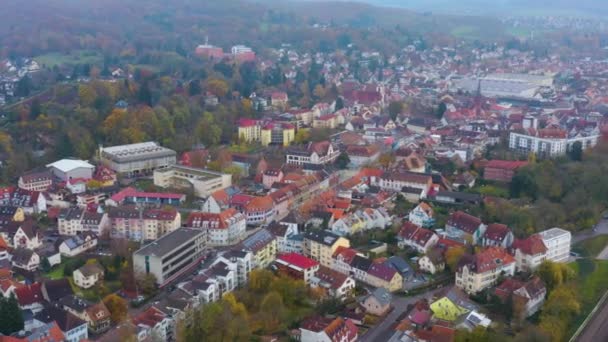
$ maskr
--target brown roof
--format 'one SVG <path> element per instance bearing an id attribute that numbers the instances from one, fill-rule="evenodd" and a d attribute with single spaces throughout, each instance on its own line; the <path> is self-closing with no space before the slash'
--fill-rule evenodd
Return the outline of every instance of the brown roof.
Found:
<path id="1" fill-rule="evenodd" d="M 519 249 L 523 254 L 530 255 L 535 255 L 547 252 L 547 248 L 544 243 L 542 239 L 539 235 L 535 234 L 523 240 L 517 240 L 514 242 L 512 247 L 514 250 Z"/>
<path id="2" fill-rule="evenodd" d="M 450 215 L 448 219 L 447 224 L 465 232 L 469 234 L 473 234 L 479 227 L 482 223 L 481 219 L 461 211 L 457 211 Z"/>
<path id="3" fill-rule="evenodd" d="M 502 242 L 511 231 L 507 226 L 503 224 L 494 223 L 489 225 L 488 226 L 483 236 L 486 239 L 499 242 Z"/>
<path id="4" fill-rule="evenodd" d="M 460 271 L 462 267 L 467 266 L 473 273 L 484 273 L 503 265 L 514 263 L 515 261 L 514 257 L 509 254 L 505 249 L 498 247 L 489 247 L 472 256 L 469 255 L 462 258 L 458 266 L 458 270 Z"/>

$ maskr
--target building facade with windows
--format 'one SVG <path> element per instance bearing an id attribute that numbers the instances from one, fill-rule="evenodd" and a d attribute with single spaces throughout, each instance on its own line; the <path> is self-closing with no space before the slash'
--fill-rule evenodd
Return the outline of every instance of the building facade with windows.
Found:
<path id="1" fill-rule="evenodd" d="M 230 187 L 232 184 L 232 175 L 216 172 L 210 170 L 179 165 L 172 165 L 167 167 L 155 170 L 153 174 L 154 185 L 163 188 L 174 188 L 192 190 L 195 196 L 201 198 L 206 198 L 214 192 L 220 190 Z"/>
<path id="2" fill-rule="evenodd" d="M 135 270 L 143 272 L 146 274 L 155 274 L 158 285 L 162 285 L 176 276 L 182 271 L 189 269 L 189 267 L 199 262 L 202 255 L 206 240 L 204 231 L 199 229 L 185 228 L 180 228 L 144 246 L 133 254 L 133 262 Z"/>
<path id="3" fill-rule="evenodd" d="M 135 176 L 143 174 L 148 174 L 154 170 L 176 164 L 177 158 L 177 153 L 170 149 L 161 146 L 155 142 L 145 142 L 133 144 L 108 147 L 101 147 L 99 151 L 101 163 L 105 166 L 117 173 L 129 176 Z"/>

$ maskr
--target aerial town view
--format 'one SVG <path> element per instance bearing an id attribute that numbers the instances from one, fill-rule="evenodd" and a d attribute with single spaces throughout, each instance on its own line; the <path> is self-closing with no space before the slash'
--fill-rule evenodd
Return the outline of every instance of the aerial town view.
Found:
<path id="1" fill-rule="evenodd" d="M 505 0 L 496 2 L 477 0 L 361 0 L 351 1 L 307 0 L 5 0 L 0 2 L 0 342 L 115 342 L 294 342 L 608 342 L 608 2 L 601 0 Z"/>

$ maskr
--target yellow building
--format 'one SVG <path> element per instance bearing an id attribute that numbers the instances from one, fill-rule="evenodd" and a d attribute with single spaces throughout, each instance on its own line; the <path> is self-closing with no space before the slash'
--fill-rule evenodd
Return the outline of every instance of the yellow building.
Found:
<path id="1" fill-rule="evenodd" d="M 1 208 L 0 206 L 0 215 L 1 215 L 6 218 L 10 218 L 12 222 L 23 222 L 25 219 L 25 213 L 23 209 L 19 207 L 6 206 L 2 206 Z"/>
<path id="2" fill-rule="evenodd" d="M 468 299 L 468 297 L 461 291 L 459 289 L 453 288 L 443 297 L 432 303 L 430 306 L 435 318 L 451 322 L 456 320 L 462 315 L 478 309 L 476 305 Z"/>
<path id="3" fill-rule="evenodd" d="M 333 262 L 332 256 L 339 246 L 340 247 L 350 248 L 350 241 L 346 239 L 328 231 L 310 231 L 305 233 L 303 243 L 303 253 L 307 256 L 321 263 L 322 266 L 332 268 Z"/>
<path id="4" fill-rule="evenodd" d="M 253 263 L 252 268 L 257 268 L 259 269 L 266 268 L 276 260 L 277 252 L 277 241 L 275 236 L 266 229 L 261 229 L 241 242 L 242 249 L 253 253 Z"/>
<path id="5" fill-rule="evenodd" d="M 294 141 L 295 137 L 295 128 L 292 124 L 276 123 L 270 123 L 261 128 L 261 143 L 263 146 L 267 146 L 271 144 L 276 145 L 288 146 Z"/>
<path id="6" fill-rule="evenodd" d="M 248 119 L 242 119 L 239 121 L 238 134 L 240 140 L 247 142 L 253 142 L 261 140 L 261 127 L 257 121 Z"/>
<path id="7" fill-rule="evenodd" d="M 403 277 L 397 272 L 393 268 L 393 270 L 387 269 L 391 267 L 383 264 L 373 264 L 368 271 L 366 277 L 367 283 L 375 287 L 379 288 L 383 288 L 391 292 L 401 291 L 403 287 Z"/>

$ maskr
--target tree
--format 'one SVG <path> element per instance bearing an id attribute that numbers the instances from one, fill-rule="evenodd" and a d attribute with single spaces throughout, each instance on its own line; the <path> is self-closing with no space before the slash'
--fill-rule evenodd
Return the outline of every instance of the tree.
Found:
<path id="1" fill-rule="evenodd" d="M 344 108 L 344 102 L 342 98 L 343 97 L 338 96 L 336 99 L 335 103 L 335 107 L 336 111 L 337 111 Z"/>
<path id="2" fill-rule="evenodd" d="M 539 327 L 542 331 L 550 336 L 552 341 L 562 341 L 564 338 L 568 329 L 569 323 L 578 314 L 580 313 L 581 305 L 577 298 L 576 294 L 573 288 L 561 285 L 563 286 L 556 287 L 550 294 L 544 306 L 541 314 Z"/>
<path id="3" fill-rule="evenodd" d="M 218 97 L 221 98 L 225 97 L 229 90 L 229 86 L 227 82 L 221 79 L 214 78 L 207 80 L 207 87 L 209 91 Z"/>
<path id="4" fill-rule="evenodd" d="M 446 264 L 453 273 L 455 273 L 459 262 L 466 252 L 464 247 L 453 247 L 449 249 L 445 252 L 445 254 Z"/>
<path id="5" fill-rule="evenodd" d="M 437 118 L 441 119 L 447 110 L 447 107 L 445 103 L 443 102 L 441 102 L 438 106 L 436 113 L 437 117 Z"/>
<path id="6" fill-rule="evenodd" d="M 389 111 L 389 115 L 393 121 L 396 120 L 397 116 L 402 112 L 404 106 L 403 102 L 399 101 L 393 101 L 389 104 L 388 111 Z"/>
<path id="7" fill-rule="evenodd" d="M 126 300 L 115 294 L 108 294 L 103 300 L 104 305 L 107 307 L 111 314 L 111 321 L 115 324 L 119 323 L 123 321 L 127 318 L 128 310 L 128 305 Z"/>
<path id="8" fill-rule="evenodd" d="M 542 263 L 537 270 L 536 273 L 543 281 L 547 288 L 548 292 L 550 292 L 555 288 L 572 279 L 575 278 L 576 274 L 575 271 L 566 264 L 558 263 L 551 261 L 547 260 Z"/>
<path id="9" fill-rule="evenodd" d="M 338 157 L 336 160 L 336 165 L 342 170 L 346 169 L 350 163 L 350 159 L 347 153 L 346 152 L 342 152 Z"/>
<path id="10" fill-rule="evenodd" d="M 40 268 L 42 272 L 46 273 L 50 271 L 51 267 L 50 263 L 47 257 L 43 257 L 41 260 L 40 264 Z"/>
<path id="11" fill-rule="evenodd" d="M 284 304 L 283 299 L 279 293 L 275 291 L 272 291 L 267 294 L 262 301 L 258 317 L 261 321 L 265 332 L 270 334 L 278 332 L 282 328 L 281 325 L 285 317 L 287 311 Z"/>
<path id="12" fill-rule="evenodd" d="M 189 90 L 189 95 L 192 96 L 200 95 L 202 91 L 201 85 L 199 80 L 193 80 L 189 83 L 188 92 Z"/>
<path id="13" fill-rule="evenodd" d="M 582 144 L 580 141 L 576 141 L 578 142 L 573 143 L 569 150 L 568 154 L 571 160 L 576 161 L 582 161 L 583 157 L 583 149 Z"/>
<path id="14" fill-rule="evenodd" d="M 158 289 L 156 276 L 152 273 L 146 273 L 140 272 L 136 274 L 135 278 L 138 289 L 148 298 L 151 297 L 156 293 Z"/>
<path id="15" fill-rule="evenodd" d="M 302 128 L 297 130 L 294 140 L 294 142 L 297 144 L 303 144 L 309 142 L 311 137 L 310 135 L 310 131 L 307 129 Z"/>
<path id="16" fill-rule="evenodd" d="M 391 153 L 383 153 L 378 159 L 378 161 L 382 167 L 386 169 L 390 167 L 395 161 L 395 156 Z"/>
<path id="17" fill-rule="evenodd" d="M 8 298 L 0 297 L 0 322 L 2 322 L 0 325 L 0 333 L 4 335 L 10 335 L 16 332 L 23 330 L 24 326 L 24 321 L 21 309 L 20 310 L 19 304 L 14 294 L 12 293 Z"/>

